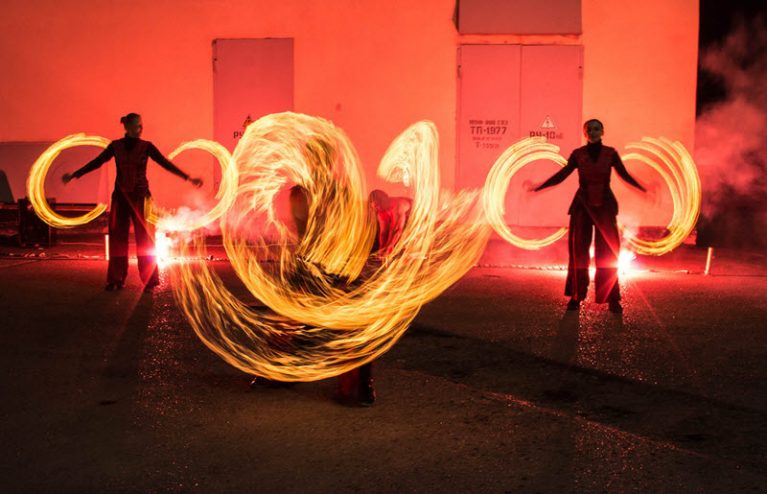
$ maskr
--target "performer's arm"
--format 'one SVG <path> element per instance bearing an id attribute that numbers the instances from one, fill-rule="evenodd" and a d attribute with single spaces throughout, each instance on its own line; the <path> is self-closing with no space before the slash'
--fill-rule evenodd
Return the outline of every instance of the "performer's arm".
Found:
<path id="1" fill-rule="evenodd" d="M 157 163 L 162 167 L 172 173 L 178 176 L 186 181 L 190 179 L 190 176 L 184 172 L 169 160 L 161 154 L 159 150 L 152 144 L 150 142 L 148 149 L 148 155 Z"/>
<path id="2" fill-rule="evenodd" d="M 376 214 L 376 219 L 378 226 L 378 252 L 384 253 L 387 246 L 390 235 L 390 223 L 386 214 L 379 210 Z"/>
<path id="3" fill-rule="evenodd" d="M 567 165 L 553 175 L 541 184 L 533 189 L 533 191 L 539 191 L 546 188 L 556 185 L 562 182 L 575 170 L 577 166 L 577 162 L 574 156 L 575 155 L 571 155 L 568 161 Z"/>
<path id="4" fill-rule="evenodd" d="M 630 175 L 617 152 L 616 151 L 613 161 L 613 165 L 616 171 L 621 178 L 630 185 L 644 192 L 647 192 L 646 188 Z"/>
<path id="5" fill-rule="evenodd" d="M 65 183 L 74 178 L 78 179 L 82 176 L 101 167 L 106 162 L 113 158 L 114 152 L 111 142 L 98 156 L 76 171 L 71 174 L 65 174 L 63 178 Z"/>
<path id="6" fill-rule="evenodd" d="M 411 206 L 411 201 L 408 199 L 397 199 L 397 206 L 396 217 L 394 220 L 386 247 L 386 252 L 387 254 L 391 252 L 396 244 L 400 239 L 410 212 Z"/>

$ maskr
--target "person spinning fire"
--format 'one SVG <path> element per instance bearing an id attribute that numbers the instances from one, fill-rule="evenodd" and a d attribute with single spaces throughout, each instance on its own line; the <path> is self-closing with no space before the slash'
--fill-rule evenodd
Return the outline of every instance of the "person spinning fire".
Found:
<path id="1" fill-rule="evenodd" d="M 154 242 L 153 235 L 145 219 L 145 200 L 151 196 L 146 175 L 147 159 L 151 158 L 162 167 L 198 188 L 204 184 L 200 178 L 192 178 L 163 156 L 151 142 L 140 139 L 143 129 L 142 117 L 135 113 L 130 113 L 119 120 L 125 128 L 125 137 L 111 142 L 97 157 L 73 173 L 65 173 L 62 178 L 65 184 L 97 169 L 111 159 L 115 158 L 116 170 L 115 188 L 112 194 L 109 221 L 109 260 L 106 290 L 111 291 L 121 289 L 125 286 L 128 266 L 128 245 L 130 222 L 133 222 L 140 279 L 145 284 L 144 292 L 150 292 L 159 284 L 159 275 L 154 254 Z"/>
<path id="2" fill-rule="evenodd" d="M 369 362 L 338 376 L 336 400 L 345 405 L 372 406 L 376 399 L 372 369 L 373 362 Z M 306 233 L 309 213 L 310 199 L 308 191 L 300 185 L 295 185 L 290 190 L 289 198 L 291 215 L 296 228 L 299 242 L 304 238 Z M 295 282 L 307 287 L 306 274 L 298 274 L 295 278 Z M 265 382 L 270 380 L 256 377 L 255 382 Z"/>
<path id="3" fill-rule="evenodd" d="M 589 281 L 589 248 L 594 235 L 596 272 L 595 276 L 596 302 L 600 304 L 607 303 L 610 311 L 614 313 L 623 313 L 618 278 L 618 262 L 620 246 L 620 236 L 617 225 L 618 203 L 609 185 L 612 168 L 628 184 L 644 192 L 645 188 L 628 173 L 616 150 L 603 144 L 604 126 L 600 120 L 590 119 L 584 123 L 583 130 L 588 142 L 585 146 L 575 149 L 569 157 L 567 165 L 538 186 L 531 187 L 530 191 L 538 191 L 558 184 L 565 180 L 574 170 L 578 170 L 579 186 L 568 211 L 570 217 L 568 246 L 569 258 L 565 292 L 570 298 L 567 304 L 567 310 L 578 310 L 587 293 Z"/>
<path id="4" fill-rule="evenodd" d="M 371 192 L 369 196 L 369 204 L 376 216 L 377 224 L 377 244 L 373 249 L 378 251 L 379 256 L 384 257 L 391 253 L 394 247 L 400 239 L 405 226 L 409 218 L 412 207 L 412 200 L 405 197 L 391 197 L 383 191 L 378 189 Z"/>

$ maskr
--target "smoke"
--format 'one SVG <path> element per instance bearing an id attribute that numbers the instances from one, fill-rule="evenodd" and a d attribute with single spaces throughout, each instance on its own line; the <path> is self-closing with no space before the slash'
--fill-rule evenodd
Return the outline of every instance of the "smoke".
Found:
<path id="1" fill-rule="evenodd" d="M 697 120 L 695 157 L 700 171 L 703 188 L 702 218 L 698 226 L 698 244 L 735 247 L 755 247 L 767 245 L 767 78 L 767 24 L 761 15 L 750 20 L 738 19 L 730 34 L 721 42 L 701 53 L 700 66 L 709 76 L 719 80 L 725 91 L 725 99 L 706 107 Z"/>

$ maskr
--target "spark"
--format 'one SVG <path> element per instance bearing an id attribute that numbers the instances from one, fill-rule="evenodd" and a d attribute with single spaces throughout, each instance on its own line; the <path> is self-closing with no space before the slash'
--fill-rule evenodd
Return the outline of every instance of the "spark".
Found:
<path id="1" fill-rule="evenodd" d="M 636 258 L 636 254 L 629 250 L 622 249 L 619 255 L 618 260 L 618 270 L 620 275 L 628 275 L 634 272 L 633 262 Z"/>
<path id="2" fill-rule="evenodd" d="M 150 195 L 145 200 L 145 216 L 148 222 L 157 226 L 158 231 L 179 232 L 190 232 L 207 226 L 218 220 L 231 205 L 235 197 L 237 189 L 237 170 L 232 156 L 226 148 L 217 142 L 203 139 L 198 139 L 183 143 L 169 154 L 169 159 L 173 160 L 184 151 L 195 149 L 206 151 L 215 157 L 221 168 L 221 182 L 215 198 L 217 202 L 211 209 L 204 213 L 198 210 L 183 209 L 176 212 L 172 212 L 156 205 Z"/>
<path id="3" fill-rule="evenodd" d="M 619 275 L 626 276 L 635 273 L 633 262 L 636 258 L 635 254 L 629 250 L 621 249 L 617 258 L 617 267 Z M 591 279 L 594 279 L 597 270 L 595 260 L 595 248 L 592 244 L 589 249 L 589 275 Z"/>
<path id="4" fill-rule="evenodd" d="M 157 264 L 160 268 L 164 268 L 171 259 L 171 252 L 173 241 L 165 231 L 157 231 L 155 235 L 155 256 Z"/>

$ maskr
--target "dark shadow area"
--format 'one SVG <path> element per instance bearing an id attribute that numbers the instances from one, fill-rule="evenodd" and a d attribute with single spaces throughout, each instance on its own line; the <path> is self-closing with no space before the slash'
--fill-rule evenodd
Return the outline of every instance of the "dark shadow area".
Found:
<path id="1" fill-rule="evenodd" d="M 583 419 L 657 442 L 670 443 L 678 448 L 758 467 L 764 461 L 761 437 L 767 426 L 767 413 L 683 391 L 662 388 L 651 383 L 640 382 L 526 353 L 509 348 L 500 343 L 455 335 L 440 329 L 414 324 L 386 359 L 398 367 L 435 376 L 480 390 L 493 400 L 503 396 L 511 403 L 529 403 L 543 412 Z M 577 312 L 564 315 L 558 327 L 559 343 L 555 350 L 556 356 L 570 356 L 577 351 L 578 317 Z M 623 326 L 620 316 L 612 316 L 610 324 L 617 329 Z M 425 352 L 424 347 L 434 351 Z"/>
<path id="2" fill-rule="evenodd" d="M 580 311 L 565 311 L 563 316 L 559 324 L 557 335 L 558 336 L 552 351 L 552 355 L 555 360 L 564 361 L 570 361 L 575 357 L 578 346 L 578 333 L 580 322 Z"/>
<path id="3" fill-rule="evenodd" d="M 105 359 L 105 364 L 102 372 L 105 377 L 112 379 L 120 379 L 128 382 L 137 381 L 139 373 L 139 365 L 141 361 L 141 356 L 144 349 L 146 336 L 154 305 L 154 301 L 151 295 L 145 294 L 139 298 L 131 315 L 121 328 L 120 332 L 114 335 L 114 339 L 111 349 Z M 105 292 L 103 296 L 110 296 L 114 295 Z"/>

